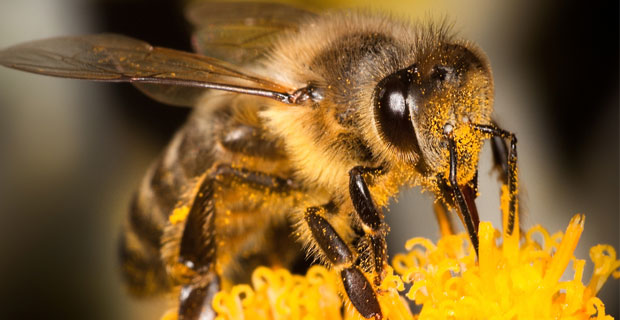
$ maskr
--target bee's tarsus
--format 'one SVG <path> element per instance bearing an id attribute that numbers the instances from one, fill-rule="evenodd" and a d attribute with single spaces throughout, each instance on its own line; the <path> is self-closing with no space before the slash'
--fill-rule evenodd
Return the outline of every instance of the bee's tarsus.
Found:
<path id="1" fill-rule="evenodd" d="M 387 245 L 384 233 L 378 233 L 380 234 L 370 236 L 372 247 L 373 245 L 374 261 L 374 265 L 376 274 L 374 280 L 374 284 L 379 287 L 384 277 L 384 266 L 387 262 Z"/>
<path id="2" fill-rule="evenodd" d="M 517 196 L 517 169 L 516 165 L 517 161 L 517 151 L 516 146 L 517 140 L 513 133 L 511 134 L 511 138 L 509 154 L 508 161 L 509 171 L 508 180 L 510 200 L 509 201 L 509 213 L 507 227 L 507 231 L 508 235 L 512 235 L 515 227 L 515 222 L 517 206 L 518 197 Z"/>

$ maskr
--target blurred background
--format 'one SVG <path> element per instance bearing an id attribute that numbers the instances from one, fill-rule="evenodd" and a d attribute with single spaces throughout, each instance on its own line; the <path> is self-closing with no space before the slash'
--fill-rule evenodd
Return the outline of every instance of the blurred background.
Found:
<path id="1" fill-rule="evenodd" d="M 167 306 L 165 300 L 134 302 L 125 292 L 117 272 L 116 241 L 132 193 L 147 168 L 187 116 L 189 110 L 160 105 L 143 96 L 130 85 L 94 83 L 38 76 L 0 68 L 0 251 L 0 318 L 97 319 L 158 319 Z M 446 16 L 453 21 L 460 37 L 477 42 L 490 58 L 496 83 L 495 117 L 505 129 L 515 132 L 519 140 L 519 160 L 525 227 L 541 224 L 551 231 L 563 231 L 574 213 L 586 213 L 586 226 L 575 256 L 588 261 L 584 277 L 588 281 L 592 270 L 587 251 L 597 243 L 609 243 L 620 249 L 619 164 L 618 1 L 579 1 L 405 0 L 361 1 L 315 1 L 305 1 L 307 8 L 366 7 L 386 10 L 402 17 L 421 18 Z M 182 15 L 183 2 L 156 0 L 3 0 L 0 4 L 0 48 L 28 40 L 64 35 L 106 32 L 121 33 L 145 40 L 155 45 L 189 50 L 190 30 Z M 402 251 L 404 242 L 412 236 L 438 237 L 429 196 L 416 189 L 403 192 L 387 216 L 392 229 L 389 240 L 391 253 Z M 481 168 L 481 196 L 477 201 L 481 217 L 499 226 L 499 186 L 490 171 L 491 148 L 485 148 Z M 619 281 L 610 279 L 599 294 L 611 315 L 619 316 Z"/>

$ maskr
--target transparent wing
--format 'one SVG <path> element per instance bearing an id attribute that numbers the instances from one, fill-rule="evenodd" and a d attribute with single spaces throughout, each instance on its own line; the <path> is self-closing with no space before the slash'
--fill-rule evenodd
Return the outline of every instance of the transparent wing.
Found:
<path id="1" fill-rule="evenodd" d="M 192 40 L 194 48 L 199 53 L 237 64 L 243 64 L 251 62 L 262 56 L 272 44 L 274 40 L 282 31 L 298 29 L 299 23 L 316 15 L 314 13 L 287 5 L 275 3 L 223 2 L 199 2 L 188 7 L 186 14 L 188 21 L 193 24 L 195 30 Z"/>
<path id="2" fill-rule="evenodd" d="M 239 70 L 237 66 L 213 58 L 191 53 L 164 48 L 154 47 L 145 42 L 125 36 L 112 34 L 101 34 L 74 37 L 55 38 L 30 42 L 14 46 L 0 51 L 0 64 L 12 68 L 30 72 L 60 77 L 115 82 L 132 82 L 144 92 L 158 100 L 169 103 L 188 105 L 205 89 L 216 89 L 268 97 L 286 102 L 292 89 L 277 84 L 269 80 Z"/>

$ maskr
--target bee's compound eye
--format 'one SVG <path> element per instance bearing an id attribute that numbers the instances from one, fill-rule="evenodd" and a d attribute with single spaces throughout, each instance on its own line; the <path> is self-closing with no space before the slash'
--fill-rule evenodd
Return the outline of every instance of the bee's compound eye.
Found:
<path id="1" fill-rule="evenodd" d="M 418 150 L 418 144 L 411 117 L 411 110 L 415 101 L 411 98 L 410 89 L 411 91 L 412 73 L 411 68 L 407 68 L 399 71 L 388 76 L 381 81 L 377 85 L 374 104 L 374 111 L 375 119 L 385 139 L 392 145 L 405 151 L 414 150 Z"/>

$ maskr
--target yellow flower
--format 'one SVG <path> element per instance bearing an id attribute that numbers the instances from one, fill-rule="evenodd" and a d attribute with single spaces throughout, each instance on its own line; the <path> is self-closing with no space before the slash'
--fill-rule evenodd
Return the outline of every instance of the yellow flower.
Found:
<path id="1" fill-rule="evenodd" d="M 573 253 L 583 229 L 585 217 L 577 214 L 571 220 L 564 234 L 560 232 L 550 235 L 541 225 L 530 229 L 517 249 L 499 244 L 500 233 L 487 222 L 480 223 L 480 256 L 477 262 L 465 234 L 443 236 L 436 245 L 425 239 L 413 238 L 405 244 L 411 251 L 406 254 L 399 254 L 394 259 L 394 269 L 402 276 L 404 282 L 414 283 L 406 296 L 423 306 L 419 319 L 588 319 L 594 315 L 598 319 L 607 319 L 603 303 L 595 296 L 602 284 L 611 275 L 618 278 L 620 274 L 617 270 L 620 266 L 615 250 L 610 246 L 599 245 L 592 248 L 590 254 L 596 268 L 588 287 L 583 285 L 582 278 L 585 261 L 574 258 Z M 559 281 L 571 261 L 572 263 L 572 280 Z M 540 235 L 541 241 L 535 241 L 535 235 Z M 506 236 L 501 243 L 510 243 Z"/>
<path id="2" fill-rule="evenodd" d="M 236 285 L 229 291 L 219 292 L 214 299 L 213 306 L 218 315 L 217 319 L 319 319 L 323 320 L 362 319 L 351 305 L 346 305 L 344 316 L 341 312 L 344 303 L 339 293 L 341 285 L 337 275 L 323 266 L 315 265 L 310 268 L 305 276 L 293 275 L 285 269 L 272 269 L 265 267 L 259 267 L 252 273 L 252 285 Z M 403 291 L 404 287 L 400 277 L 392 273 L 392 269 L 388 267 L 388 274 L 380 287 L 382 292 L 379 298 L 384 314 L 388 319 L 413 319 L 406 303 L 398 294 L 397 289 Z"/>
<path id="3" fill-rule="evenodd" d="M 587 287 L 582 282 L 585 261 L 574 258 L 573 253 L 584 227 L 585 217 L 577 214 L 571 220 L 565 232 L 551 235 L 541 226 L 532 227 L 519 242 L 518 231 L 508 236 L 493 228 L 489 222 L 482 222 L 479 229 L 480 255 L 478 260 L 466 234 L 444 234 L 436 244 L 425 238 L 413 238 L 405 244 L 409 252 L 396 255 L 381 286 L 379 298 L 385 316 L 389 319 L 588 319 L 610 319 L 596 294 L 610 275 L 620 278 L 620 263 L 612 246 L 598 245 L 589 250 L 594 266 L 594 273 Z M 285 269 L 258 268 L 253 273 L 251 285 L 236 285 L 229 291 L 222 291 L 215 296 L 214 305 L 220 319 L 361 319 L 350 305 L 346 305 L 345 312 L 341 314 L 343 302 L 337 275 L 321 266 L 313 266 L 305 276 L 291 274 Z M 404 284 L 412 284 L 405 297 L 423 306 L 420 315 L 412 315 L 398 291 L 404 291 Z M 572 261 L 571 280 L 561 281 L 561 277 Z"/>

